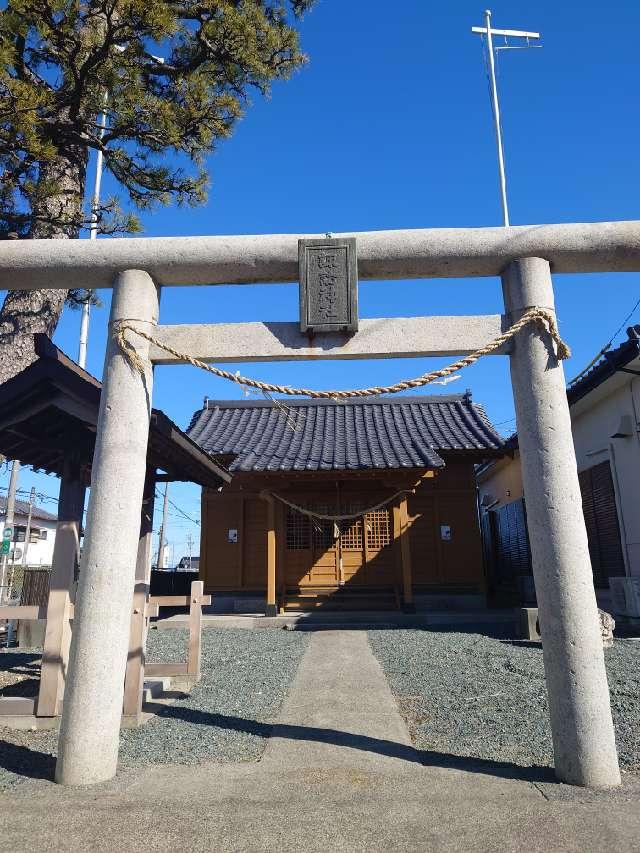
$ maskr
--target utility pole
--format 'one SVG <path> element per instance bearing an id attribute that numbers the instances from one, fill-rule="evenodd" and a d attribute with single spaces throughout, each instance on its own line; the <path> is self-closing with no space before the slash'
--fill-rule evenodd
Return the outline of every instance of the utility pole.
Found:
<path id="1" fill-rule="evenodd" d="M 192 565 L 192 560 L 193 538 L 193 534 L 189 531 L 186 537 L 186 541 L 188 548 L 188 569 L 190 572 Z"/>
<path id="2" fill-rule="evenodd" d="M 503 223 L 506 228 L 510 225 L 507 194 L 506 174 L 500 115 L 500 110 L 495 67 L 495 51 L 507 49 L 519 49 L 531 47 L 541 47 L 541 45 L 530 45 L 530 39 L 540 39 L 540 33 L 512 30 L 495 29 L 491 27 L 491 10 L 485 10 L 485 27 L 472 27 L 472 32 L 486 36 L 488 56 L 488 68 L 497 147 L 498 166 L 502 209 L 503 213 Z M 509 38 L 526 39 L 526 45 L 511 45 L 507 42 Z M 494 48 L 493 40 L 494 36 L 504 37 L 505 44 Z"/>
<path id="3" fill-rule="evenodd" d="M 35 487 L 31 487 L 29 499 L 29 507 L 27 523 L 25 535 L 25 543 L 23 551 L 22 562 L 23 567 L 27 567 L 27 554 L 31 531 L 33 507 L 35 502 Z"/>
<path id="4" fill-rule="evenodd" d="M 98 149 L 96 157 L 94 180 L 94 187 L 91 205 L 91 221 L 89 239 L 93 240 L 97 239 L 98 225 L 98 210 L 100 201 L 101 184 L 104 160 L 102 150 Z M 78 355 L 78 365 L 85 369 L 86 363 L 90 310 L 90 292 L 82 306 L 80 333 Z M 108 90 L 104 91 L 103 109 L 98 120 L 99 132 L 99 139 L 102 140 L 105 131 L 107 119 L 106 109 L 108 101 Z"/>
<path id="5" fill-rule="evenodd" d="M 166 531 L 168 512 L 168 493 L 169 483 L 167 482 L 165 486 L 162 520 L 159 533 L 159 542 L 157 566 L 158 569 L 164 569 L 164 564 Z"/>
<path id="6" fill-rule="evenodd" d="M 14 522 L 15 502 L 20 463 L 18 460 L 14 460 L 12 464 L 9 487 L 7 497 L 3 536 L 3 551 L 1 556 L 0 571 L 0 605 L 5 599 L 6 581 L 9 556 L 8 552 L 11 546 L 11 542 L 15 540 Z M 4 545 L 5 542 L 9 542 L 7 546 Z"/>
<path id="7" fill-rule="evenodd" d="M 97 239 L 98 231 L 98 211 L 100 203 L 101 183 L 103 171 L 104 159 L 102 149 L 97 150 L 94 177 L 94 187 L 91 206 L 91 221 L 89 239 L 93 240 Z M 85 368 L 87 349 L 90 312 L 90 303 L 91 293 L 82 305 L 78 358 L 79 367 Z M 105 89 L 103 97 L 103 108 L 98 120 L 99 131 L 98 136 L 100 142 L 103 138 L 107 122 L 107 109 L 109 98 L 109 90 Z M 164 64 L 164 58 L 149 54 L 149 58 L 160 64 Z M 114 49 L 121 53 L 126 49 L 123 45 L 115 45 Z"/>

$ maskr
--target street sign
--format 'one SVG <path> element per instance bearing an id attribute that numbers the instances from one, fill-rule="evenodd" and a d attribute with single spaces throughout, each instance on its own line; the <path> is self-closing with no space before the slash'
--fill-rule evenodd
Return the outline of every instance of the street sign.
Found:
<path id="1" fill-rule="evenodd" d="M 3 540 L 1 544 L 0 545 L 0 553 L 1 555 L 5 555 L 9 554 L 11 544 L 9 540 Z"/>
<path id="2" fill-rule="evenodd" d="M 13 529 L 10 527 L 5 527 L 3 531 L 3 540 L 7 540 L 11 541 L 13 533 Z"/>

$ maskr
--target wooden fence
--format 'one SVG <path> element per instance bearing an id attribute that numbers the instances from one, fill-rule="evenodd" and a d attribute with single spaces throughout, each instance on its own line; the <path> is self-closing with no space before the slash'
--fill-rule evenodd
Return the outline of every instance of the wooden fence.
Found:
<path id="1" fill-rule="evenodd" d="M 126 717 L 139 716 L 142 708 L 142 692 L 145 677 L 183 677 L 193 684 L 200 679 L 201 655 L 202 606 L 211 604 L 211 596 L 203 594 L 203 581 L 192 581 L 190 595 L 158 596 L 147 597 L 143 619 L 136 620 L 137 612 L 135 606 L 132 621 L 132 628 L 129 646 L 129 660 L 125 682 L 123 713 Z M 144 657 L 144 649 L 148 620 L 158 616 L 160 607 L 189 607 L 188 629 L 189 633 L 185 662 L 157 662 L 146 664 Z M 28 716 L 45 717 L 60 716 L 62 703 L 61 699 L 64 681 L 66 661 L 55 661 L 53 666 L 44 666 L 52 663 L 47 657 L 47 649 L 45 643 L 38 698 L 12 697 L 0 697 L 0 718 L 10 716 Z M 26 621 L 55 619 L 73 621 L 74 605 L 69 602 L 63 613 L 51 613 L 51 606 L 34 605 L 0 606 L 0 620 L 21 620 Z"/>

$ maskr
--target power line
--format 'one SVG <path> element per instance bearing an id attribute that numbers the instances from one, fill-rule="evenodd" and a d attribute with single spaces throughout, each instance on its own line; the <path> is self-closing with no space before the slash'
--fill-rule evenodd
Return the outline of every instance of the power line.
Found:
<path id="1" fill-rule="evenodd" d="M 200 520 L 195 519 L 190 516 L 176 504 L 170 499 L 168 499 L 168 503 L 185 519 L 191 523 L 200 526 Z M 164 498 L 164 496 L 160 496 L 156 488 L 156 498 L 160 499 L 161 497 Z"/>
<path id="2" fill-rule="evenodd" d="M 611 347 L 615 339 L 636 311 L 640 305 L 640 297 L 635 303 L 631 310 L 622 322 L 616 331 L 608 342 L 597 354 L 582 371 L 569 382 L 569 386 L 573 385 L 587 373 L 596 363 Z"/>

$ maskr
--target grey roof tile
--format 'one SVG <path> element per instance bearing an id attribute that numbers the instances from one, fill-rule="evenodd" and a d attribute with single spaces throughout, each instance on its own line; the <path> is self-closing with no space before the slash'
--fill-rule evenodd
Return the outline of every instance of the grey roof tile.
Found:
<path id="1" fill-rule="evenodd" d="M 57 516 L 41 507 L 34 505 L 32 512 L 32 520 L 57 521 Z M 27 518 L 29 511 L 29 502 L 16 499 L 15 504 L 14 513 L 16 517 Z M 6 512 L 7 499 L 5 495 L 0 498 L 0 515 L 4 516 Z"/>
<path id="2" fill-rule="evenodd" d="M 351 470 L 415 468 L 438 468 L 444 466 L 441 451 L 466 451 L 475 453 L 502 450 L 502 442 L 480 405 L 473 403 L 468 395 L 452 396 L 423 395 L 338 402 L 332 400 L 310 401 L 284 401 L 277 405 L 270 401 L 206 401 L 204 408 L 194 413 L 187 435 L 212 455 L 235 455 L 236 459 L 229 465 L 231 471 Z"/>

